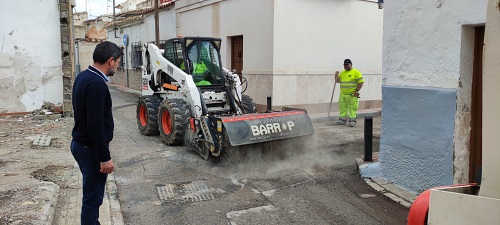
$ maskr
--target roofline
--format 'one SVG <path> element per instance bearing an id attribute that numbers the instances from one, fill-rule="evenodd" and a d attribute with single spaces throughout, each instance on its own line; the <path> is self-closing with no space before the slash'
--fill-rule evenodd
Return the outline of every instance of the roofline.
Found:
<path id="1" fill-rule="evenodd" d="M 121 26 L 129 24 L 135 23 L 140 20 L 145 18 L 145 15 L 155 12 L 155 8 L 148 8 L 146 9 L 141 9 L 124 12 L 121 12 L 115 15 L 115 17 L 124 15 L 128 14 L 132 14 L 129 16 L 123 19 L 116 21 L 109 22 L 104 25 L 105 28 L 107 28 L 115 26 Z M 171 0 L 171 1 L 159 5 L 158 9 L 161 10 L 165 9 L 173 5 L 175 5 L 175 0 Z"/>

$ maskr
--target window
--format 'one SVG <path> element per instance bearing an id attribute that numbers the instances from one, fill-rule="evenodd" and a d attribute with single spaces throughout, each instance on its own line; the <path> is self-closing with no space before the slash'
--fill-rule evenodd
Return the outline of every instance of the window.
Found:
<path id="1" fill-rule="evenodd" d="M 125 47 L 121 46 L 122 53 L 122 57 L 119 64 L 118 69 L 120 71 L 124 71 L 125 61 L 124 48 Z"/>
<path id="2" fill-rule="evenodd" d="M 175 63 L 175 53 L 173 45 L 173 42 L 166 42 L 168 43 L 160 44 L 161 47 L 160 48 L 164 49 L 164 57 L 169 61 L 173 63 Z"/>
<path id="3" fill-rule="evenodd" d="M 220 63 L 219 60 L 219 53 L 216 47 L 214 42 L 210 41 L 203 41 L 199 40 L 201 41 L 196 41 L 188 47 L 187 52 L 187 56 L 190 63 L 189 63 L 192 68 L 190 68 L 190 73 L 193 77 L 194 82 L 197 86 L 214 85 L 219 85 L 222 83 Z"/>
<path id="4" fill-rule="evenodd" d="M 131 51 L 131 60 L 132 68 L 141 68 L 142 64 L 142 55 L 141 42 L 135 42 L 131 43 L 132 48 Z"/>
<path id="5" fill-rule="evenodd" d="M 160 42 L 160 48 L 164 49 L 164 53 L 163 55 L 166 59 L 174 64 L 184 70 L 183 62 L 182 47 L 181 43 L 177 41 L 172 41 L 166 42 L 168 41 L 162 41 L 164 42 Z"/>

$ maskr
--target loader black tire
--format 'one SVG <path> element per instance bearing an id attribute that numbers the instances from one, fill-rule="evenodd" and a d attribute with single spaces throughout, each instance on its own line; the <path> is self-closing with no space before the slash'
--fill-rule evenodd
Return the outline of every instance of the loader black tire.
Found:
<path id="1" fill-rule="evenodd" d="M 158 111 L 161 100 L 161 98 L 155 95 L 147 95 L 139 98 L 137 102 L 136 116 L 137 122 L 138 127 L 141 134 L 148 136 L 157 135 L 159 134 L 158 125 Z"/>
<path id="2" fill-rule="evenodd" d="M 247 114 L 248 113 L 253 113 L 257 112 L 255 103 L 254 102 L 252 98 L 247 95 L 242 95 L 242 99 L 241 103 L 243 108 L 243 113 Z"/>
<path id="3" fill-rule="evenodd" d="M 161 137 L 164 142 L 168 145 L 183 145 L 185 133 L 188 128 L 189 118 L 191 114 L 190 109 L 186 102 L 180 99 L 167 99 L 162 101 L 159 108 L 158 117 L 158 125 Z"/>

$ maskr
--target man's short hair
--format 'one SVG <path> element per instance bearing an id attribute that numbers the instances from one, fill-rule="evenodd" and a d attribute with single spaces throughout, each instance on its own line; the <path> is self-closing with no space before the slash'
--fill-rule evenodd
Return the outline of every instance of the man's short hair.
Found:
<path id="1" fill-rule="evenodd" d="M 98 44 L 97 45 L 93 53 L 93 59 L 94 63 L 102 64 L 106 63 L 107 60 L 112 57 L 116 60 L 118 60 L 123 54 L 122 49 L 117 46 L 117 45 L 113 43 L 108 41 L 105 41 Z"/>

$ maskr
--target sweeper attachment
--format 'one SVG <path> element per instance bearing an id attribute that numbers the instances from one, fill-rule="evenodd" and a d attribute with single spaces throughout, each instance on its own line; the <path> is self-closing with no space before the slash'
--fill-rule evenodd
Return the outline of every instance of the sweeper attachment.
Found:
<path id="1" fill-rule="evenodd" d="M 220 56 L 220 50 L 221 40 L 217 38 L 195 37 L 173 38 L 165 42 L 163 50 L 151 43 L 144 44 L 143 48 L 142 95 L 138 101 L 137 108 L 137 121 L 140 132 L 145 135 L 160 135 L 164 142 L 169 145 L 180 145 L 185 144 L 191 146 L 206 160 L 211 156 L 219 158 L 237 150 L 236 146 L 252 146 L 253 144 L 274 142 L 293 139 L 303 136 L 312 135 L 314 131 L 312 123 L 305 110 L 286 108 L 279 112 L 256 113 L 256 108 L 252 98 L 242 94 L 242 85 L 239 76 L 222 67 Z"/>

